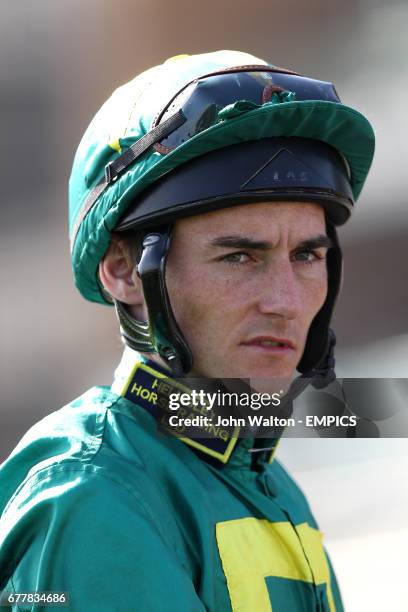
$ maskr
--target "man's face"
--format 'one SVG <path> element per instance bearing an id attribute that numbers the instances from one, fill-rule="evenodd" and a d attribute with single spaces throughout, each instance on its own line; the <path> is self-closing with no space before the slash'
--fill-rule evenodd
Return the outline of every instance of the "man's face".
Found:
<path id="1" fill-rule="evenodd" d="M 330 242 L 326 235 L 325 220 L 322 208 L 316 204 L 279 202 L 247 204 L 179 220 L 175 224 L 167 265 L 166 280 L 171 303 L 175 317 L 192 351 L 194 361 L 192 374 L 201 377 L 259 378 L 291 378 L 302 355 L 311 322 L 325 301 L 327 290 L 326 252 Z"/>

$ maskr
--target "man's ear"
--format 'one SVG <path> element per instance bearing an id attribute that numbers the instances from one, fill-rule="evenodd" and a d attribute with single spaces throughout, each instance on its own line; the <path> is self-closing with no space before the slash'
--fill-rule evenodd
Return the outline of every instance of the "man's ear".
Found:
<path id="1" fill-rule="evenodd" d="M 121 302 L 129 305 L 131 313 L 138 319 L 145 320 L 147 317 L 141 281 L 137 274 L 137 267 L 132 259 L 125 241 L 113 233 L 110 246 L 99 266 L 99 277 L 104 287 L 112 297 Z"/>

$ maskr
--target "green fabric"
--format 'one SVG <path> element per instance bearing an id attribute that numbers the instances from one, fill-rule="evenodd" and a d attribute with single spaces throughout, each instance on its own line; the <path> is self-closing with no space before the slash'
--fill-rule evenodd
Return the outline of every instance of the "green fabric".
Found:
<path id="1" fill-rule="evenodd" d="M 245 100 L 240 100 L 234 103 L 228 105 L 222 109 L 217 113 L 218 119 L 223 120 L 230 119 L 252 110 L 260 108 L 268 108 L 276 104 L 279 104 L 285 102 L 291 102 L 296 100 L 296 94 L 293 92 L 286 91 L 273 93 L 270 101 L 263 104 L 257 104 L 251 101 Z"/>
<path id="2" fill-rule="evenodd" d="M 165 155 L 150 149 L 103 193 L 82 222 L 73 245 L 72 258 L 73 271 L 76 285 L 84 297 L 92 301 L 106 303 L 96 276 L 98 265 L 110 242 L 110 233 L 138 194 L 149 185 L 177 166 L 204 153 L 235 143 L 275 136 L 295 136 L 321 140 L 331 145 L 342 153 L 349 163 L 351 171 L 351 184 L 355 199 L 359 196 L 370 167 L 374 152 L 374 133 L 368 120 L 357 111 L 342 104 L 320 101 L 296 101 L 287 96 L 274 96 L 273 101 L 254 109 L 244 100 L 231 110 L 231 105 L 220 111 L 222 121 L 198 134 L 173 151 Z M 88 194 L 103 177 L 105 165 L 148 132 L 154 120 L 166 101 L 170 100 L 186 83 L 201 75 L 228 67 L 246 64 L 266 65 L 265 61 L 237 52 L 225 51 L 186 57 L 176 61 L 168 61 L 143 73 L 116 91 L 96 115 L 85 134 L 77 150 L 70 179 L 69 196 L 70 207 L 69 220 L 71 240 L 76 223 Z"/>
<path id="3" fill-rule="evenodd" d="M 306 523 L 313 529 L 317 527 L 303 494 L 278 462 L 263 464 L 260 474 L 250 470 L 249 440 L 241 440 L 227 465 L 221 470 L 211 466 L 180 440 L 157 434 L 155 419 L 144 410 L 105 387 L 96 387 L 62 409 L 46 417 L 29 431 L 0 470 L 0 589 L 20 591 L 69 591 L 71 599 L 70 610 L 78 612 L 138 610 L 160 612 L 227 612 L 233 609 L 215 534 L 217 525 L 236 525 L 236 521 L 253 518 L 286 525 L 293 535 L 294 527 Z M 316 598 L 321 600 L 321 612 L 327 612 L 326 584 L 317 585 L 266 579 L 265 590 L 270 594 L 273 610 L 289 588 L 292 612 L 316 609 Z M 343 610 L 334 575 L 330 565 L 331 587 L 337 612 Z M 256 568 L 251 567 L 244 578 L 249 581 Z M 233 559 L 241 559 L 241 550 L 232 551 Z M 285 551 L 285 541 L 276 543 Z M 242 606 L 242 612 L 255 612 Z"/>

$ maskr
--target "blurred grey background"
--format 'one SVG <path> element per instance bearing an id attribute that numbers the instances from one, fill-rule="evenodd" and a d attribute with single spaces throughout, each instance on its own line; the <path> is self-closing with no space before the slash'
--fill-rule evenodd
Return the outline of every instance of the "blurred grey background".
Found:
<path id="1" fill-rule="evenodd" d="M 87 303 L 76 293 L 71 280 L 67 223 L 67 183 L 75 149 L 89 121 L 113 89 L 145 69 L 179 53 L 195 53 L 218 49 L 240 49 L 311 76 L 333 81 L 343 101 L 357 107 L 372 121 L 378 138 L 374 166 L 351 223 L 340 231 L 345 257 L 345 280 L 334 323 L 338 338 L 338 373 L 344 376 L 408 376 L 408 217 L 407 196 L 408 122 L 405 108 L 408 94 L 408 6 L 406 2 L 370 0 L 251 0 L 207 0 L 201 3 L 184 0 L 23 0 L 0 3 L 0 76 L 1 314 L 1 380 L 0 461 L 6 457 L 30 424 L 74 398 L 93 384 L 109 384 L 122 349 L 112 309 Z M 407 500 L 408 441 L 382 440 L 290 440 L 282 442 L 281 456 L 307 490 L 318 517 L 337 555 L 335 562 L 350 610 L 400 609 L 403 584 L 394 591 L 396 605 L 385 605 L 387 579 L 383 591 L 370 588 L 372 573 L 386 570 L 368 565 L 377 538 L 387 555 L 393 556 L 394 586 L 397 554 L 392 537 L 402 546 Z M 364 576 L 373 603 L 367 606 Z M 355 544 L 361 533 L 369 540 Z M 359 580 L 352 578 L 357 563 Z M 361 550 L 371 551 L 362 559 Z"/>

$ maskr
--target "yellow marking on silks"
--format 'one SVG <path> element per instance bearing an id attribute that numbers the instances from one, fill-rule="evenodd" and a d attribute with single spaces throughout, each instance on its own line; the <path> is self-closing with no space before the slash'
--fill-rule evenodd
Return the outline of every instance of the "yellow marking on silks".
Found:
<path id="1" fill-rule="evenodd" d="M 189 54 L 179 54 L 174 56 L 173 56 L 167 59 L 164 63 L 176 61 L 189 57 Z"/>
<path id="2" fill-rule="evenodd" d="M 151 368 L 140 362 L 137 362 L 130 372 L 121 390 L 119 395 L 123 397 L 125 396 L 128 390 L 134 376 L 139 369 L 147 371 L 150 374 L 158 378 L 166 378 L 166 375 Z"/>
<path id="3" fill-rule="evenodd" d="M 270 577 L 277 577 L 319 584 L 326 583 L 330 612 L 336 612 L 330 582 L 330 572 L 322 544 L 322 533 L 305 523 L 294 527 L 288 522 L 270 522 L 249 517 L 243 519 L 221 522 L 216 525 L 216 538 L 222 564 L 226 579 L 233 612 L 273 612 L 273 602 L 270 598 L 265 578 Z"/>
<path id="4" fill-rule="evenodd" d="M 180 437 L 181 440 L 188 445 L 201 451 L 206 454 L 215 458 L 219 460 L 223 463 L 227 463 L 237 442 L 240 428 L 236 427 L 227 447 L 223 453 L 216 451 L 201 444 L 195 440 L 190 438 L 184 437 Z"/>
<path id="5" fill-rule="evenodd" d="M 295 527 L 301 541 L 306 555 L 308 559 L 314 575 L 314 580 L 316 584 L 327 584 L 327 595 L 330 611 L 335 612 L 336 609 L 331 588 L 330 576 L 330 572 L 327 560 L 322 543 L 323 535 L 321 531 L 311 528 L 307 523 L 303 523 Z"/>
<path id="6" fill-rule="evenodd" d="M 122 150 L 119 139 L 118 137 L 117 139 L 112 141 L 108 143 L 108 146 L 119 153 L 123 152 L 122 151 Z"/>

